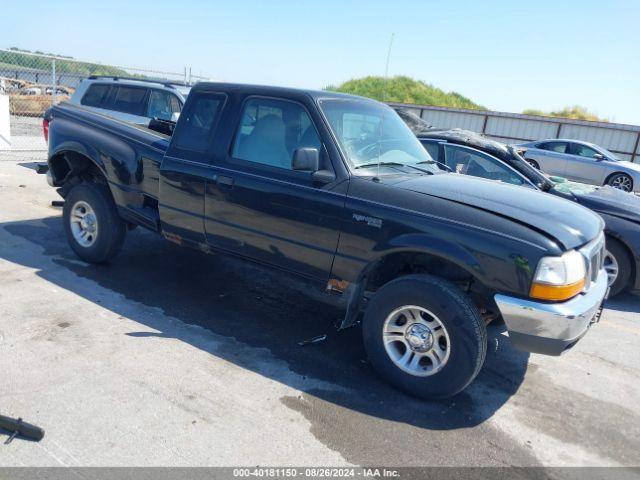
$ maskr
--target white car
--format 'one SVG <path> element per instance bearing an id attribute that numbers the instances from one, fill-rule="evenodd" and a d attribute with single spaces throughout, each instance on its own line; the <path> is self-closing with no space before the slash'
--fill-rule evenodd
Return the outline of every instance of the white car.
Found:
<path id="1" fill-rule="evenodd" d="M 600 146 L 582 141 L 567 139 L 548 139 L 516 145 L 523 154 L 524 158 L 534 167 L 548 174 L 567 178 L 574 181 L 597 185 L 609 185 L 627 192 L 640 193 L 640 165 L 619 159 L 615 154 Z"/>
<path id="2" fill-rule="evenodd" d="M 151 119 L 155 118 L 161 120 L 176 121 L 190 91 L 190 87 L 177 83 L 107 76 L 92 76 L 87 79 L 83 80 L 69 100 L 70 103 L 80 105 L 121 120 L 139 125 L 148 126 Z"/>

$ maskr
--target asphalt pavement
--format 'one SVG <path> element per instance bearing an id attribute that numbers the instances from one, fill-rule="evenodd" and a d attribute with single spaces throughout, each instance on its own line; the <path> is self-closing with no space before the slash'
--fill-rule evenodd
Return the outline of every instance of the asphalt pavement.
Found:
<path id="1" fill-rule="evenodd" d="M 568 355 L 548 357 L 513 350 L 502 326 L 490 326 L 487 362 L 475 382 L 463 393 L 448 401 L 426 402 L 409 397 L 382 383 L 366 360 L 358 326 L 338 333 L 334 326 L 341 313 L 340 300 L 315 291 L 299 281 L 234 259 L 180 248 L 141 228 L 129 232 L 122 254 L 109 266 L 88 265 L 74 257 L 64 238 L 60 209 L 50 206 L 57 195 L 33 169 L 34 163 L 0 160 L 0 414 L 21 417 L 46 429 L 41 443 L 19 439 L 0 447 L 1 466 L 214 466 L 257 465 L 520 466 L 639 466 L 640 458 L 640 298 L 629 295 L 608 301 L 601 321 Z M 304 347 L 298 342 L 325 333 L 327 340 Z"/>

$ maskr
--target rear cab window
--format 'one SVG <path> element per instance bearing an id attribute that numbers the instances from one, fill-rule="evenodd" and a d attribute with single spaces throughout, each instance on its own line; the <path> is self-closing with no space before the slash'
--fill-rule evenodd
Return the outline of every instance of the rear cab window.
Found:
<path id="1" fill-rule="evenodd" d="M 197 92 L 186 104 L 172 138 L 170 149 L 172 156 L 183 158 L 200 163 L 208 163 L 206 157 L 201 154 L 208 151 L 212 143 L 221 115 L 226 98 L 225 94 L 214 92 Z"/>

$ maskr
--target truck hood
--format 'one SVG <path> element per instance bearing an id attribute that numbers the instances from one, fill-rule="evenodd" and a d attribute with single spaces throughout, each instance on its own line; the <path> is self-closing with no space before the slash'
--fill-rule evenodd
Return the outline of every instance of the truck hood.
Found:
<path id="1" fill-rule="evenodd" d="M 640 224 L 640 197 L 608 186 L 596 188 L 589 192 L 582 192 L 572 191 L 577 201 L 582 205 L 599 213 L 608 214 L 629 220 Z"/>
<path id="2" fill-rule="evenodd" d="M 567 249 L 579 247 L 595 238 L 603 229 L 603 222 L 601 218 L 587 209 L 573 202 L 525 187 L 508 185 L 458 174 L 442 174 L 427 176 L 413 177 L 397 182 L 393 186 L 422 194 L 444 199 L 495 214 L 527 226 L 553 239 Z"/>

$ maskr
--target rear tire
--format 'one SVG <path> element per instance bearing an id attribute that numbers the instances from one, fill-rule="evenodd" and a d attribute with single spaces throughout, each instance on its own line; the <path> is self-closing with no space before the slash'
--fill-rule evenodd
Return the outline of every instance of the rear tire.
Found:
<path id="1" fill-rule="evenodd" d="M 631 277 L 631 265 L 632 259 L 623 244 L 619 241 L 608 236 L 606 240 L 605 265 L 609 279 L 610 292 L 609 296 L 612 297 L 620 293 L 628 287 Z M 617 271 L 617 275 L 612 283 L 613 273 Z"/>
<path id="2" fill-rule="evenodd" d="M 106 263 L 118 254 L 123 244 L 126 231 L 126 224 L 119 216 L 110 192 L 106 185 L 94 183 L 82 183 L 73 187 L 65 199 L 63 214 L 63 219 L 65 231 L 69 244 L 78 257 L 87 262 L 94 263 Z"/>
<path id="3" fill-rule="evenodd" d="M 476 307 L 467 296 L 452 284 L 440 278 L 428 275 L 409 275 L 392 281 L 381 288 L 369 302 L 364 316 L 363 337 L 365 348 L 372 364 L 379 374 L 396 387 L 412 395 L 425 399 L 438 399 L 450 397 L 465 389 L 477 375 L 484 362 L 487 345 L 486 327 Z"/>
<path id="4" fill-rule="evenodd" d="M 606 183 L 608 185 L 626 192 L 633 192 L 633 179 L 629 175 L 622 173 L 618 173 L 610 176 Z"/>
<path id="5" fill-rule="evenodd" d="M 538 170 L 540 170 L 540 167 L 538 163 L 534 160 L 526 159 L 526 162 L 532 166 L 534 168 Z"/>

